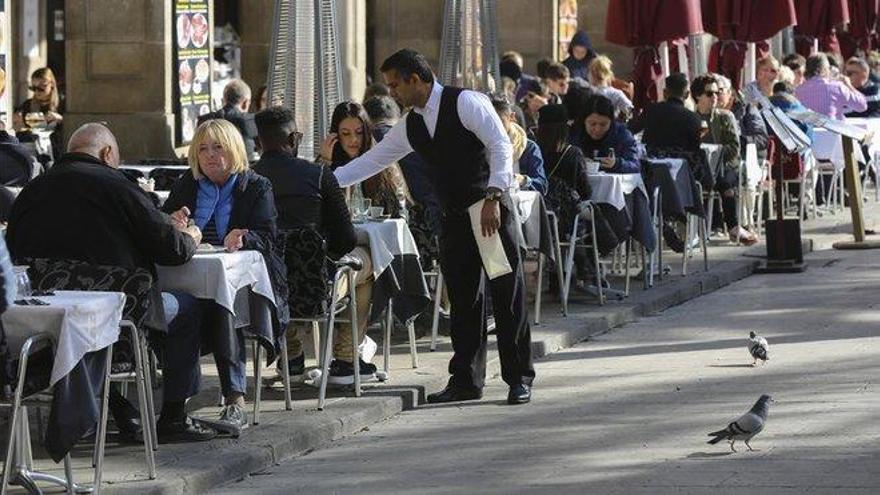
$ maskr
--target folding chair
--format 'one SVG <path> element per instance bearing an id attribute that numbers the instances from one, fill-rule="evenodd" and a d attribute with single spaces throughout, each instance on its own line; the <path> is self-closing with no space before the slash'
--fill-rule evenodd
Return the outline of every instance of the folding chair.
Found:
<path id="1" fill-rule="evenodd" d="M 567 305 L 571 280 L 574 269 L 574 262 L 575 250 L 580 247 L 590 249 L 595 270 L 596 283 L 595 290 L 597 299 L 600 305 L 604 305 L 606 301 L 602 281 L 602 269 L 599 258 L 598 245 L 596 237 L 595 206 L 590 200 L 580 202 L 578 206 L 580 213 L 573 218 L 571 230 L 565 239 L 560 241 L 560 247 L 566 248 L 563 268 L 564 276 L 563 284 L 560 290 L 564 308 Z M 591 230 L 587 233 L 579 233 L 579 228 L 582 218 L 589 223 Z M 591 238 L 592 242 L 586 243 L 587 238 Z"/>

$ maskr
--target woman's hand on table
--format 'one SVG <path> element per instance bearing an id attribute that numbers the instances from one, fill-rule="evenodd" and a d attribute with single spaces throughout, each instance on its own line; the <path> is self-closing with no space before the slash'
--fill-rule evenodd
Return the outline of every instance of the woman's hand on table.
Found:
<path id="1" fill-rule="evenodd" d="M 61 123 L 63 120 L 63 116 L 57 112 L 49 111 L 45 113 L 47 123 Z"/>
<path id="2" fill-rule="evenodd" d="M 243 248 L 243 239 L 244 235 L 248 233 L 248 229 L 232 229 L 227 234 L 224 241 L 224 245 L 227 251 L 231 253 L 239 250 Z"/>

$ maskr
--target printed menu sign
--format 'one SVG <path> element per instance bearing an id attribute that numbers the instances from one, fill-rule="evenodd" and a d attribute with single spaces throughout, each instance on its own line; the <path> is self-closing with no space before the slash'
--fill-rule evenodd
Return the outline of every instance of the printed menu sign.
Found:
<path id="1" fill-rule="evenodd" d="M 174 68 L 177 75 L 174 85 L 176 97 L 176 132 L 178 145 L 190 143 L 195 131 L 198 117 L 210 112 L 212 75 L 210 42 L 211 28 L 209 24 L 209 0 L 175 0 L 173 12 L 175 29 L 174 58 Z"/>

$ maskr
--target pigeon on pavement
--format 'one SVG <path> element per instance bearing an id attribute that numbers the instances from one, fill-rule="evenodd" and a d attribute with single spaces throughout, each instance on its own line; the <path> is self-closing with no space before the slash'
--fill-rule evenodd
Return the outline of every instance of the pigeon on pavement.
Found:
<path id="1" fill-rule="evenodd" d="M 753 330 L 749 335 L 748 348 L 750 353 L 754 360 L 752 366 L 757 364 L 758 359 L 762 360 L 762 364 L 765 364 L 768 359 L 769 361 L 769 344 L 765 338 L 757 335 Z"/>
<path id="2" fill-rule="evenodd" d="M 723 429 L 707 434 L 713 438 L 708 443 L 713 445 L 718 443 L 723 440 L 728 440 L 732 451 L 737 452 L 734 446 L 736 440 L 743 441 L 751 452 L 753 450 L 749 444 L 749 440 L 763 430 L 768 415 L 770 403 L 774 402 L 769 395 L 763 394 L 749 411 Z"/>

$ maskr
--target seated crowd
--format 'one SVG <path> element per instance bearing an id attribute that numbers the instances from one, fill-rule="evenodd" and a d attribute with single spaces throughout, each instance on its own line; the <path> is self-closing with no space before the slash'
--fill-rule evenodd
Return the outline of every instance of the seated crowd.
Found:
<path id="1" fill-rule="evenodd" d="M 57 258 L 145 269 L 156 275 L 156 265 L 181 265 L 192 259 L 200 243 L 222 246 L 228 251 L 257 250 L 264 256 L 276 298 L 275 325 L 287 329 L 289 375 L 299 378 L 306 372 L 300 324 L 289 324 L 287 276 L 282 243 L 285 231 L 313 228 L 324 238 L 328 257 L 335 260 L 348 254 L 364 265 L 357 274 L 358 340 L 363 342 L 369 321 L 374 281 L 369 247 L 356 233 L 349 208 L 364 198 L 394 217 L 407 219 L 425 263 L 435 260 L 441 213 L 422 159 L 414 152 L 360 184 L 342 189 L 332 171 L 363 155 L 384 137 L 405 112 L 382 85 L 371 85 L 363 103 L 345 101 L 334 108 L 328 134 L 313 161 L 299 157 L 301 134 L 291 109 L 267 105 L 265 88 L 258 93 L 260 112 L 251 114 L 251 89 L 242 81 L 233 81 L 224 90 L 224 108 L 201 118 L 188 152 L 189 171 L 176 181 L 161 208 L 120 170 L 120 149 L 112 132 L 104 124 L 88 123 L 75 130 L 54 166 L 44 172 L 37 157 L 8 133 L 0 129 L 0 180 L 4 186 L 24 187 L 12 205 L 1 205 L 0 220 L 9 222 L 5 240 L 14 259 Z M 725 226 L 731 239 L 751 245 L 758 237 L 738 221 L 736 195 L 745 148 L 754 144 L 760 160 L 769 158 L 772 141 L 757 107 L 764 98 L 784 111 L 806 108 L 834 118 L 880 116 L 878 78 L 865 59 L 854 57 L 841 64 L 823 54 L 786 57 L 781 65 L 772 55 L 758 61 L 757 79 L 738 91 L 724 75 L 704 74 L 690 81 L 681 73 L 666 77 L 662 101 L 639 111 L 632 104 L 632 84 L 616 79 L 610 58 L 594 52 L 585 33 L 579 31 L 569 47 L 569 57 L 561 62 L 542 60 L 535 76 L 525 73 L 521 54 L 506 52 L 501 59 L 502 92 L 490 98 L 513 149 L 514 189 L 538 192 L 560 217 L 560 225 L 571 225 L 572 203 L 591 199 L 588 172 L 591 162 L 606 174 L 640 174 L 640 160 L 647 156 L 686 157 L 700 182 L 712 185 L 719 193 L 722 207 L 712 226 Z M 157 431 L 161 442 L 211 440 L 218 432 L 190 419 L 185 402 L 200 391 L 200 356 L 213 352 L 224 402 L 218 422 L 240 428 L 247 427 L 245 345 L 241 332 L 236 343 L 216 343 L 218 319 L 224 314 L 216 303 L 177 292 L 161 292 L 154 286 L 147 328 L 164 336 L 152 342 L 162 357 L 164 391 Z M 329 383 L 351 384 L 357 368 L 365 379 L 374 376 L 377 367 L 353 355 L 352 333 L 344 327 L 335 333 Z M 37 72 L 33 79 L 35 95 L 22 109 L 41 108 L 57 126 L 62 120 L 52 71 Z M 712 177 L 704 177 L 702 144 L 720 145 L 721 160 Z M 125 413 L 125 400 L 115 396 L 113 412 L 118 428 L 137 438 L 137 427 Z M 577 253 L 577 282 L 584 283 L 595 268 L 583 253 Z M 681 251 L 684 243 L 672 224 L 663 228 L 669 247 Z M 218 348 L 232 345 L 233 353 L 218 352 Z M 6 78 L 0 76 L 0 95 Z"/>

